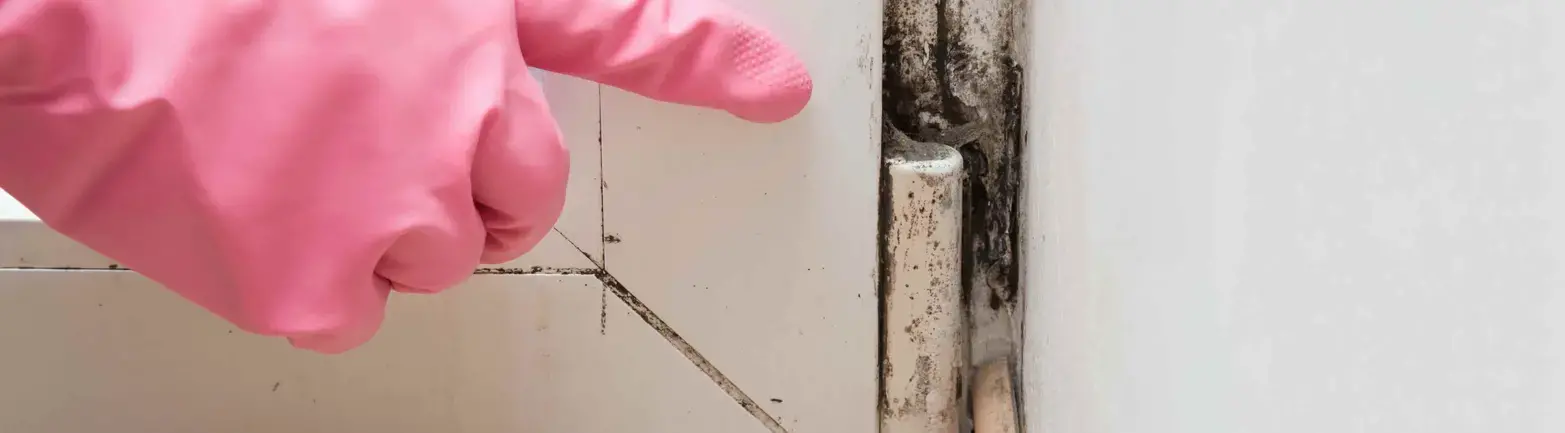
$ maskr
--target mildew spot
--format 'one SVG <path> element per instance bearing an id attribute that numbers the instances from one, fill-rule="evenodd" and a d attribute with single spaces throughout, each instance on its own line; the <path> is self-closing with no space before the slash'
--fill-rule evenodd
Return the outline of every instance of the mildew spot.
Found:
<path id="1" fill-rule="evenodd" d="M 479 268 L 474 271 L 474 275 L 590 275 L 595 274 L 598 270 L 590 268 L 554 267 L 536 266 L 521 268 L 495 267 L 497 268 Z"/>

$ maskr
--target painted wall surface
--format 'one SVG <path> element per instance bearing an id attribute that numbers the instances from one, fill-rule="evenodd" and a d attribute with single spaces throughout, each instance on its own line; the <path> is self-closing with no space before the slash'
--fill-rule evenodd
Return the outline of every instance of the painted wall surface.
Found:
<path id="1" fill-rule="evenodd" d="M 1401 432 L 1565 432 L 1565 3 L 1546 0 L 1230 1 L 1034 0 L 1031 13 L 1029 250 L 1026 357 L 1027 424 L 1032 433 Z"/>
<path id="2" fill-rule="evenodd" d="M 0 421 L 0 432 L 454 432 L 868 432 L 876 429 L 877 364 L 876 242 L 879 170 L 881 5 L 877 2 L 734 0 L 799 49 L 815 78 L 815 99 L 800 117 L 777 125 L 750 125 L 721 112 L 672 106 L 572 79 L 548 75 L 544 84 L 572 151 L 573 165 L 568 208 L 557 233 L 520 261 L 493 268 L 440 296 L 394 296 L 385 327 L 373 342 L 346 355 L 329 357 L 289 349 L 284 341 L 246 335 L 131 272 L 56 235 L 0 194 Z M 596 260 L 663 323 L 655 328 L 592 268 Z M 667 339 L 670 330 L 702 356 L 702 364 Z M 757 409 L 776 422 L 760 422 Z"/>

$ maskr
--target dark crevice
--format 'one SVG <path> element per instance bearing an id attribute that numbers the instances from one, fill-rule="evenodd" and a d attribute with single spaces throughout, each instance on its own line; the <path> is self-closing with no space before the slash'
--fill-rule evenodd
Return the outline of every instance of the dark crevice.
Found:
<path id="1" fill-rule="evenodd" d="M 875 294 L 877 301 L 877 356 L 877 413 L 888 413 L 890 409 L 885 378 L 890 375 L 887 349 L 887 338 L 889 331 L 886 321 L 888 288 L 894 260 L 891 249 L 892 202 L 889 166 L 883 162 L 878 167 L 879 192 L 878 197 L 878 261 L 878 271 Z M 883 122 L 883 136 L 891 136 L 896 131 L 886 129 L 895 128 Z"/>
<path id="2" fill-rule="evenodd" d="M 1021 259 L 1022 227 L 1021 197 L 1025 190 L 1025 160 L 1023 156 L 1027 137 L 1024 124 L 1025 78 L 1022 65 L 1014 58 L 1007 58 L 1006 62 L 1009 84 L 1002 95 L 1002 106 L 1007 109 L 1006 121 L 1001 127 L 1009 143 L 1012 164 L 1006 167 L 1007 172 L 1004 177 L 1008 183 L 1007 190 L 1010 202 L 1006 214 L 1009 223 L 1007 233 L 1010 250 L 1007 255 L 1011 261 L 1004 271 L 1006 281 L 1003 302 L 1013 307 L 1017 305 L 1021 288 L 1021 265 L 1017 262 Z M 1008 52 L 1013 51 L 1014 47 L 1005 47 Z"/>
<path id="3" fill-rule="evenodd" d="M 962 155 L 965 171 L 962 181 L 963 188 L 962 239 L 966 247 L 961 257 L 960 281 L 963 305 L 971 305 L 973 294 L 972 283 L 978 264 L 976 259 L 981 256 L 974 251 L 983 249 L 983 235 L 988 226 L 982 221 L 983 215 L 980 209 L 987 207 L 988 203 L 987 195 L 982 183 L 978 178 L 978 174 L 984 172 L 986 163 L 984 155 L 972 146 L 965 146 L 958 149 Z"/>
<path id="4" fill-rule="evenodd" d="M 1022 241 L 1020 204 L 1023 187 L 1024 126 L 1023 122 L 1024 68 L 1013 54 L 1017 52 L 1018 22 L 1027 4 L 1021 0 L 886 0 L 882 106 L 886 123 L 913 136 L 958 148 L 964 158 L 961 282 L 963 301 L 968 307 L 969 332 L 986 342 L 982 352 L 974 341 L 972 361 L 977 363 L 997 355 L 1001 345 L 1009 345 L 1013 357 L 1019 347 L 1019 305 L 1021 286 L 1020 245 Z M 981 130 L 975 134 L 945 134 L 970 124 Z M 884 180 L 881 212 L 886 213 Z M 881 253 L 884 261 L 886 244 L 883 236 Z M 995 339 L 997 333 L 1007 334 L 1009 338 Z M 881 387 L 883 405 L 886 388 Z"/>
<path id="5" fill-rule="evenodd" d="M 951 95 L 952 85 L 949 71 L 952 66 L 953 44 L 952 34 L 953 30 L 948 13 L 951 0 L 937 0 L 935 6 L 936 21 L 935 28 L 936 43 L 931 53 L 932 67 L 938 89 L 937 98 L 941 111 L 938 116 L 946 121 L 946 125 L 958 125 L 966 123 L 965 116 L 961 116 L 962 111 L 958 100 Z M 915 131 L 923 133 L 934 125 L 919 125 L 923 128 Z M 961 56 L 961 51 L 956 50 L 957 55 Z"/>

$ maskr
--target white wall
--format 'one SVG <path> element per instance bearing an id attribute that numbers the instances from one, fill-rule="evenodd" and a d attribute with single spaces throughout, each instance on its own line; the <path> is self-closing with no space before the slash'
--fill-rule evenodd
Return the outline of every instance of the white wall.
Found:
<path id="1" fill-rule="evenodd" d="M 1565 432 L 1565 186 L 1565 2 L 1500 0 L 1188 0 L 1177 2 L 1117 0 L 1035 0 L 1032 13 L 1030 211 L 1026 380 L 1030 433 L 1400 432 Z"/>

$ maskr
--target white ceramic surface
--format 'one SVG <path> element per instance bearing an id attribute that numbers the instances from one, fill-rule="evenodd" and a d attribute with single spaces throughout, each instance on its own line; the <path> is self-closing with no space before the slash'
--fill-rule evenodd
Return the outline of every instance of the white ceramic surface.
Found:
<path id="1" fill-rule="evenodd" d="M 1229 1 L 1036 0 L 1032 6 L 1030 215 L 1025 376 L 1028 431 L 1038 433 L 1565 432 L 1565 204 L 1565 2 L 1539 0 Z"/>

